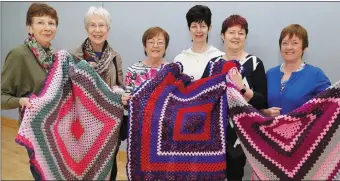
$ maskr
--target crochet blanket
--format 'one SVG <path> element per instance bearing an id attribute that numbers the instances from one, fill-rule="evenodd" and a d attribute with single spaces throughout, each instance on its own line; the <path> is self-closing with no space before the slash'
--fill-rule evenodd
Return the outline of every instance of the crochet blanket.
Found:
<path id="1" fill-rule="evenodd" d="M 72 56 L 67 52 L 62 50 L 56 53 L 54 62 L 44 83 L 44 87 L 38 97 L 34 95 L 29 97 L 33 107 L 25 110 L 23 120 L 16 138 L 16 142 L 24 146 L 33 153 L 30 158 L 30 163 L 33 164 L 40 174 L 42 180 L 104 180 L 109 176 L 113 163 L 113 158 L 123 114 L 123 106 L 121 103 L 121 96 L 124 90 L 117 88 L 113 92 L 105 83 L 90 65 L 84 60 L 75 62 Z"/>
<path id="2" fill-rule="evenodd" d="M 226 82 L 226 74 L 231 67 L 240 67 L 236 62 L 219 60 L 208 64 L 204 75 L 209 77 L 192 82 L 189 76 L 182 74 L 183 68 L 180 63 L 172 63 L 164 66 L 158 73 L 154 79 L 146 81 L 135 90 L 129 103 L 129 117 L 128 154 L 127 171 L 129 180 L 223 180 L 227 177 L 225 176 L 226 162 L 226 137 L 227 115 Z"/>
<path id="3" fill-rule="evenodd" d="M 285 115 L 281 115 L 274 118 L 265 117 L 258 111 L 247 103 L 231 83 L 228 83 L 227 93 L 228 97 L 229 114 L 232 118 L 237 134 L 240 138 L 241 144 L 247 158 L 253 169 L 255 174 L 255 178 L 262 180 L 338 180 L 340 172 L 340 131 L 339 127 L 340 121 L 340 82 L 338 82 L 309 101 L 299 108 Z"/>

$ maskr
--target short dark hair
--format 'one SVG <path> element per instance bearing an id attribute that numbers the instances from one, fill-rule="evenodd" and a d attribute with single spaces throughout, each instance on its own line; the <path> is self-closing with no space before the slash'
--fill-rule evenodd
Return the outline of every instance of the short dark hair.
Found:
<path id="1" fill-rule="evenodd" d="M 210 10 L 207 6 L 201 5 L 195 5 L 194 7 L 190 8 L 186 15 L 186 16 L 188 27 L 190 30 L 191 23 L 194 22 L 200 23 L 204 22 L 207 24 L 208 28 L 210 28 L 211 22 L 211 18 L 212 14 Z"/>
<path id="2" fill-rule="evenodd" d="M 235 14 L 233 15 L 232 15 L 227 18 L 223 21 L 221 30 L 221 34 L 224 34 L 227 30 L 228 28 L 239 25 L 240 27 L 241 25 L 241 29 L 244 29 L 246 33 L 247 36 L 248 32 L 248 24 L 247 20 L 243 17 L 239 15 Z"/>
<path id="3" fill-rule="evenodd" d="M 55 9 L 48 5 L 44 3 L 32 3 L 29 8 L 27 12 L 26 19 L 26 25 L 28 26 L 32 25 L 33 16 L 34 17 L 49 16 L 56 21 L 56 25 L 58 25 L 58 17 L 57 12 Z"/>
<path id="4" fill-rule="evenodd" d="M 163 34 L 163 35 L 165 39 L 165 50 L 167 49 L 169 42 L 170 38 L 168 33 L 163 29 L 159 27 L 152 27 L 148 29 L 144 32 L 142 39 L 143 46 L 146 47 L 146 41 L 155 37 L 159 35 L 159 34 Z M 147 54 L 145 50 L 144 49 L 144 53 L 147 57 Z M 163 57 L 165 57 L 166 52 L 165 51 Z"/>

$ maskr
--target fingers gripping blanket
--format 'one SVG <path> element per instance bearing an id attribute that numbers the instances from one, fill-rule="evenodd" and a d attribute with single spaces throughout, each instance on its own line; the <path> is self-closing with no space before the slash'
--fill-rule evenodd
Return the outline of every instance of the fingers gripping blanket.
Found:
<path id="1" fill-rule="evenodd" d="M 338 180 L 340 171 L 340 131 L 339 127 L 340 121 L 340 82 L 338 82 L 309 101 L 299 108 L 285 115 L 281 115 L 274 118 L 265 117 L 258 111 L 252 107 L 244 100 L 239 92 L 235 89 L 231 83 L 228 83 L 227 92 L 228 97 L 229 113 L 234 123 L 237 134 L 240 139 L 242 147 L 254 171 L 256 177 L 261 180 Z"/>
<path id="2" fill-rule="evenodd" d="M 225 180 L 226 158 L 226 139 L 227 113 L 226 84 L 226 74 L 228 70 L 239 65 L 232 61 L 221 61 L 210 62 L 206 68 L 205 75 L 210 77 L 191 82 L 189 77 L 181 73 L 183 69 L 181 63 L 174 63 L 166 65 L 156 76 L 153 80 L 146 81 L 140 87 L 135 90 L 129 103 L 129 114 L 128 157 L 127 170 L 129 180 L 221 180 Z"/>
<path id="3" fill-rule="evenodd" d="M 23 120 L 16 138 L 17 142 L 33 152 L 30 161 L 38 171 L 43 180 L 102 180 L 108 177 L 113 164 L 113 156 L 116 148 L 120 125 L 123 114 L 123 108 L 121 101 L 122 89 L 111 90 L 94 70 L 90 67 L 86 61 L 75 62 L 70 54 L 65 51 L 60 51 L 56 53 L 55 60 L 47 78 L 43 89 L 38 97 L 32 95 L 30 98 L 33 107 L 25 110 Z"/>

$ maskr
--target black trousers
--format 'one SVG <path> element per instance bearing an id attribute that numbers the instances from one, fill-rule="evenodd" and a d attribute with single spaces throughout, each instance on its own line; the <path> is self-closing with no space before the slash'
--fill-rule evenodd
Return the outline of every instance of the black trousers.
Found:
<path id="1" fill-rule="evenodd" d="M 228 181 L 233 180 L 242 180 L 242 179 L 244 175 L 244 167 L 246 163 L 246 157 L 244 153 L 240 144 L 239 144 L 234 147 L 235 143 L 236 142 L 238 138 L 234 128 L 232 128 L 230 124 L 229 124 L 227 128 L 227 179 Z"/>
<path id="2" fill-rule="evenodd" d="M 117 149 L 117 151 L 115 153 L 114 157 L 113 166 L 111 172 L 110 181 L 115 181 L 117 176 L 117 170 L 118 172 L 117 167 L 117 162 L 116 158 L 119 150 L 120 142 Z"/>
<path id="3" fill-rule="evenodd" d="M 116 158 L 119 151 L 119 148 L 121 144 L 121 141 L 123 141 L 127 139 L 128 131 L 128 117 L 125 115 L 124 114 L 123 120 L 119 133 L 119 137 L 117 145 L 117 149 L 115 153 L 114 158 L 113 166 L 111 172 L 110 181 L 115 181 L 117 176 L 117 162 Z"/>
<path id="4" fill-rule="evenodd" d="M 233 157 L 229 154 L 227 154 L 227 179 L 228 181 L 237 180 L 242 180 L 242 179 L 244 175 L 244 167 L 246 163 L 246 157 L 243 153 L 241 156 L 235 158 Z"/>
<path id="5" fill-rule="evenodd" d="M 38 181 L 41 180 L 41 176 L 40 175 L 34 166 L 30 163 L 30 167 L 31 173 L 34 179 L 34 180 Z M 28 154 L 29 158 L 31 158 L 32 152 L 31 151 L 27 149 Z"/>

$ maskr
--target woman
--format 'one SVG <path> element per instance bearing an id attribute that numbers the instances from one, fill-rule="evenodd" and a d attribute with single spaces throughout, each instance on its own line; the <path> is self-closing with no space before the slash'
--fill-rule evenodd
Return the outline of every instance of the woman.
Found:
<path id="1" fill-rule="evenodd" d="M 196 5 L 189 10 L 186 15 L 187 22 L 191 37 L 192 37 L 192 47 L 184 51 L 180 54 L 175 57 L 175 62 L 181 62 L 184 68 L 183 73 L 189 75 L 193 80 L 197 80 L 201 78 L 208 62 L 213 58 L 223 55 L 224 53 L 220 51 L 216 48 L 211 45 L 208 45 L 208 34 L 212 27 L 211 22 L 211 17 L 212 15 L 210 9 L 206 6 L 200 5 Z"/>
<path id="2" fill-rule="evenodd" d="M 2 81 L 1 86 L 1 105 L 2 109 L 14 109 L 19 108 L 19 123 L 21 123 L 22 117 L 20 113 L 23 107 L 29 108 L 35 105 L 31 105 L 28 96 L 32 93 L 38 95 L 43 87 L 43 83 L 52 62 L 52 56 L 53 50 L 51 46 L 51 42 L 56 34 L 58 23 L 58 16 L 56 10 L 47 4 L 41 3 L 32 3 L 28 10 L 26 17 L 26 25 L 28 33 L 28 37 L 23 44 L 11 50 L 6 57 L 1 78 Z M 35 180 L 40 180 L 40 176 L 31 164 L 31 171 Z M 28 151 L 30 156 L 32 154 Z"/>
<path id="3" fill-rule="evenodd" d="M 115 86 L 123 86 L 123 81 L 122 60 L 120 55 L 116 51 L 112 49 L 107 40 L 109 29 L 110 31 L 110 15 L 107 10 L 101 7 L 93 7 L 92 5 L 89 9 L 84 19 L 85 28 L 88 34 L 88 39 L 87 37 L 80 47 L 73 51 L 73 53 L 76 57 L 80 59 L 84 59 L 94 68 L 103 79 L 111 88 Z"/>
<path id="4" fill-rule="evenodd" d="M 330 86 L 330 82 L 321 69 L 306 63 L 301 59 L 308 46 L 308 35 L 306 30 L 301 26 L 297 24 L 292 24 L 283 29 L 280 36 L 279 43 L 281 54 L 284 60 L 282 64 L 271 69 L 267 72 L 268 88 L 268 103 L 271 108 L 263 111 L 268 116 L 263 116 L 256 111 L 243 100 L 239 98 L 239 93 L 235 92 L 232 87 L 227 90 L 230 116 L 234 118 L 234 122 L 237 127 L 237 131 L 248 158 L 254 170 L 254 179 L 261 180 L 338 180 L 339 166 L 339 151 L 334 149 L 339 143 L 338 128 L 339 108 L 338 101 L 333 101 L 339 99 L 340 86 L 339 82 L 335 84 L 330 89 L 324 90 Z"/>
<path id="5" fill-rule="evenodd" d="M 244 49 L 244 47 L 248 32 L 248 24 L 245 18 L 239 15 L 230 15 L 222 24 L 221 37 L 224 42 L 225 54 L 221 57 L 226 60 L 238 60 L 243 68 L 242 76 L 236 69 L 233 69 L 230 75 L 232 80 L 240 91 L 243 96 L 251 105 L 260 110 L 261 109 L 266 108 L 267 104 L 266 100 L 267 90 L 267 83 L 265 71 L 263 63 L 259 58 L 248 53 Z M 231 120 L 227 132 L 228 134 L 227 139 L 228 143 L 227 152 L 227 180 L 242 180 L 244 173 L 244 167 L 246 162 L 246 158 L 243 152 Z"/>
<path id="6" fill-rule="evenodd" d="M 126 83 L 125 92 L 127 93 L 122 96 L 122 102 L 126 107 L 128 104 L 128 100 L 131 98 L 130 95 L 133 92 L 145 81 L 154 78 L 157 73 L 160 69 L 162 65 L 169 63 L 164 60 L 165 53 L 168 46 L 170 38 L 167 32 L 163 29 L 159 27 L 151 27 L 144 32 L 142 39 L 144 50 L 144 54 L 146 55 L 146 59 L 138 62 L 128 67 L 127 72 L 125 78 L 125 85 Z M 123 126 L 124 132 L 125 134 L 121 136 L 127 138 L 128 129 L 127 120 Z"/>
<path id="7" fill-rule="evenodd" d="M 84 19 L 85 28 L 88 34 L 88 38 L 82 43 L 80 47 L 73 51 L 73 55 L 77 58 L 81 60 L 85 59 L 96 71 L 107 84 L 111 89 L 115 86 L 119 86 L 124 87 L 123 82 L 122 61 L 121 57 L 116 51 L 112 49 L 107 40 L 108 33 L 110 29 L 110 15 L 107 10 L 101 7 L 93 7 L 92 5 L 89 9 Z M 115 180 L 117 173 L 117 166 L 116 157 L 118 153 L 121 140 L 118 140 L 117 146 L 114 158 L 114 162 L 113 167 L 111 171 L 111 176 L 110 180 Z"/>
<path id="8" fill-rule="evenodd" d="M 168 63 L 164 59 L 165 54 L 170 40 L 168 33 L 160 27 L 152 27 L 147 30 L 143 33 L 142 41 L 144 48 L 144 54 L 148 57 L 144 60 L 129 66 L 125 78 L 126 87 L 125 88 L 127 94 L 123 95 L 122 99 L 122 103 L 127 106 L 127 102 L 130 98 L 129 94 L 131 93 L 146 80 L 154 78 L 156 74 L 160 69 L 162 65 Z"/>
<path id="9" fill-rule="evenodd" d="M 331 84 L 328 78 L 321 69 L 306 63 L 301 59 L 308 46 L 308 34 L 305 28 L 298 24 L 291 24 L 284 28 L 281 33 L 279 41 L 280 51 L 284 63 L 271 69 L 267 72 L 268 88 L 268 103 L 269 109 L 263 110 L 264 114 L 272 117 L 287 113 L 301 106 L 313 97 L 327 88 Z"/>

